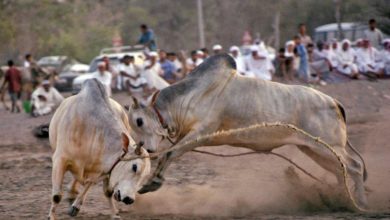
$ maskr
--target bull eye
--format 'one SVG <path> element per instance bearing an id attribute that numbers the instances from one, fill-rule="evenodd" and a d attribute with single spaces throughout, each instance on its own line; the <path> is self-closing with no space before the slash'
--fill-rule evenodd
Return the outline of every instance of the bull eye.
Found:
<path id="1" fill-rule="evenodd" d="M 134 171 L 136 174 L 137 170 L 137 166 L 138 165 L 134 164 L 132 166 L 133 173 Z"/>
<path id="2" fill-rule="evenodd" d="M 136 121 L 138 127 L 141 127 L 143 124 L 143 119 L 141 118 L 137 118 Z"/>

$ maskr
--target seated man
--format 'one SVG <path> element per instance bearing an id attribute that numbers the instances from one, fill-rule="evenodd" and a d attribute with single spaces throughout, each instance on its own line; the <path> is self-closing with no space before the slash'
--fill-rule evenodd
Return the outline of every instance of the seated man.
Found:
<path id="1" fill-rule="evenodd" d="M 325 82 L 320 79 L 324 79 L 326 74 L 329 73 L 330 69 L 331 69 L 331 65 L 328 59 L 327 58 L 326 53 L 323 52 L 322 47 L 323 46 L 320 42 L 317 47 L 317 49 L 314 49 L 314 45 L 310 42 L 307 46 L 308 55 L 309 59 L 309 66 L 311 75 L 310 76 L 310 81 L 319 83 L 319 84 L 323 85 L 327 84 Z"/>
<path id="2" fill-rule="evenodd" d="M 351 47 L 351 43 L 348 39 L 344 39 L 342 42 L 342 47 L 338 54 L 338 64 L 337 68 L 336 68 L 339 73 L 344 74 L 354 79 L 358 79 L 359 75 L 357 65 L 354 63 L 355 59 L 355 53 L 352 49 Z"/>
<path id="3" fill-rule="evenodd" d="M 378 56 L 378 51 L 370 45 L 370 44 L 369 40 L 365 39 L 363 41 L 363 46 L 357 53 L 357 58 L 356 60 L 360 73 L 375 77 L 379 77 L 383 75 L 383 66 L 376 62 L 376 60 Z"/>
<path id="4" fill-rule="evenodd" d="M 266 53 L 262 51 L 260 54 L 257 46 L 253 45 L 252 47 L 251 45 L 251 54 L 246 58 L 245 63 L 247 72 L 245 74 L 246 76 L 258 78 L 264 80 L 272 80 L 271 67 L 269 64 L 268 59 L 269 59 Z"/>
<path id="5" fill-rule="evenodd" d="M 327 58 L 329 61 L 331 65 L 332 69 L 333 69 L 337 68 L 338 64 L 338 53 L 340 49 L 339 47 L 339 43 L 338 43 L 337 39 L 332 39 L 331 42 L 331 46 L 327 52 Z"/>
<path id="6" fill-rule="evenodd" d="M 48 80 L 44 80 L 38 88 L 33 92 L 31 97 L 32 99 L 32 105 L 31 114 L 35 117 L 48 114 L 52 112 L 55 108 L 59 106 L 60 104 L 64 99 L 62 95 L 53 87 L 51 86 L 49 81 Z"/>
<path id="7" fill-rule="evenodd" d="M 383 42 L 383 49 L 380 54 L 380 60 L 382 64 L 381 65 L 383 66 L 385 77 L 389 77 L 390 75 L 390 39 L 385 39 Z"/>
<path id="8" fill-rule="evenodd" d="M 134 93 L 142 93 L 145 85 L 146 85 L 146 81 L 139 73 L 140 70 L 138 68 L 134 63 L 134 57 L 126 55 L 123 58 L 123 62 L 124 63 L 119 66 L 119 72 L 123 78 L 124 83 L 128 91 L 129 92 L 134 95 Z"/>

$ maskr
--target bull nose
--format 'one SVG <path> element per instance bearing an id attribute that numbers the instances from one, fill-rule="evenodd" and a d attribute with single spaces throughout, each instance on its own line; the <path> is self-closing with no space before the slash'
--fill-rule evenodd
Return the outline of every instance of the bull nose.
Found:
<path id="1" fill-rule="evenodd" d="M 125 197 L 122 201 L 127 205 L 129 205 L 133 203 L 135 201 L 129 197 Z"/>

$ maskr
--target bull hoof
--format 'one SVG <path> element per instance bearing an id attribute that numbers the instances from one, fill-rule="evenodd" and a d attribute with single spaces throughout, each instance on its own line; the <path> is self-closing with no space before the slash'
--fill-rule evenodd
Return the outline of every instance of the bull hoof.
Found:
<path id="1" fill-rule="evenodd" d="M 148 192 L 152 192 L 156 191 L 162 186 L 162 182 L 152 181 L 151 183 L 143 186 L 138 192 L 140 194 L 144 194 Z"/>
<path id="2" fill-rule="evenodd" d="M 77 215 L 80 210 L 80 209 L 74 206 L 71 206 L 68 213 L 69 215 L 69 216 L 73 217 L 77 216 Z"/>

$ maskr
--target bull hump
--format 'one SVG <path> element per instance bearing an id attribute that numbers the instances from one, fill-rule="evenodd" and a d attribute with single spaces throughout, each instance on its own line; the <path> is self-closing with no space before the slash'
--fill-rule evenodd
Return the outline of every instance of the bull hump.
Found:
<path id="1" fill-rule="evenodd" d="M 210 72 L 213 72 L 213 74 L 222 74 L 226 72 L 231 72 L 228 70 L 236 70 L 236 63 L 234 59 L 234 58 L 227 54 L 220 54 L 222 55 L 218 55 L 212 56 L 208 58 L 190 73 L 189 76 L 193 77 L 197 77 L 206 75 Z"/>
<path id="2" fill-rule="evenodd" d="M 209 57 L 201 64 L 190 73 L 185 79 L 162 90 L 158 96 L 156 104 L 161 108 L 170 103 L 178 97 L 183 96 L 189 93 L 195 89 L 198 89 L 207 87 L 214 82 L 219 82 L 224 80 L 230 78 L 232 71 L 236 71 L 236 64 L 234 58 L 227 54 L 222 54 Z"/>
<path id="3" fill-rule="evenodd" d="M 103 100 L 107 101 L 108 100 L 108 96 L 105 89 L 103 85 L 99 80 L 95 79 L 89 79 L 84 83 L 82 91 L 83 90 L 85 90 L 84 94 L 94 99 L 94 101 Z M 80 94 L 83 94 L 81 91 Z"/>

